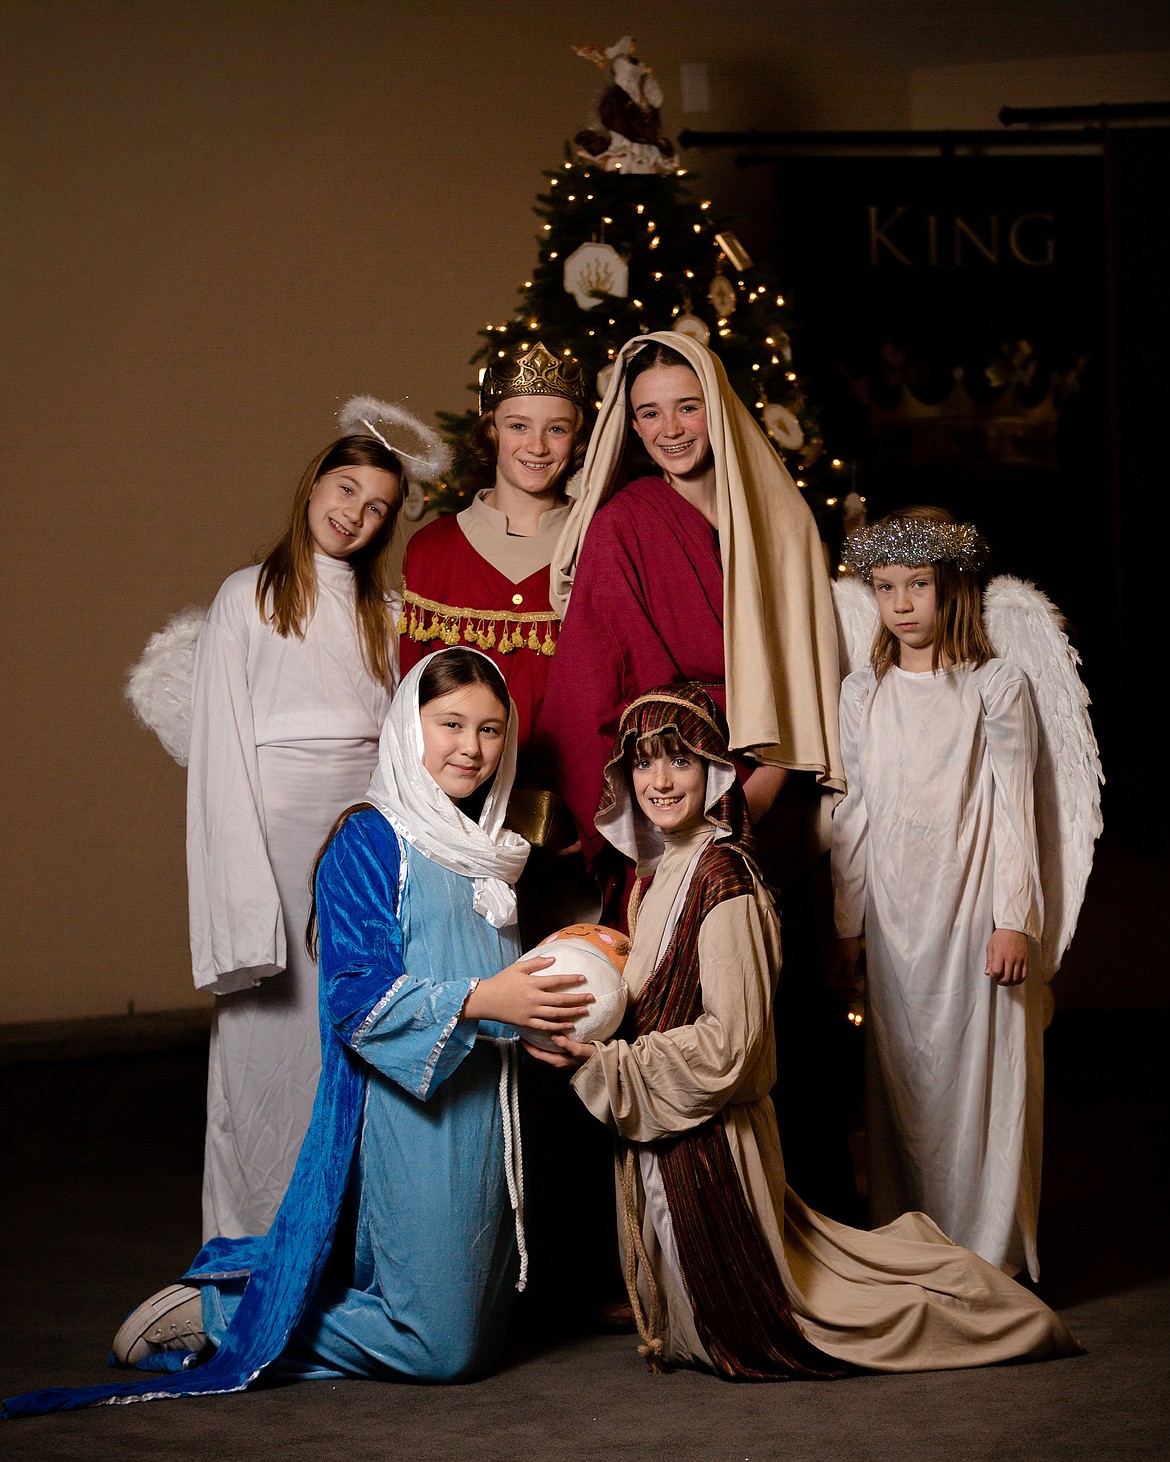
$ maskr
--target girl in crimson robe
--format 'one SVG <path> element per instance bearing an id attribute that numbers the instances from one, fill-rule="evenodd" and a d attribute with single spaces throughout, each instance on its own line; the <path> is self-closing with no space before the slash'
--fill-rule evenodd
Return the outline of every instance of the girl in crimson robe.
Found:
<path id="1" fill-rule="evenodd" d="M 669 332 L 637 337 L 622 347 L 586 458 L 582 491 L 574 502 L 553 562 L 552 602 L 565 619 L 541 725 L 555 758 L 557 787 L 571 806 L 589 864 L 596 865 L 605 844 L 593 822 L 609 749 L 622 708 L 648 685 L 691 678 L 707 683 L 726 712 L 750 810 L 757 823 L 769 812 L 791 770 L 811 773 L 818 788 L 834 794 L 844 790 L 836 722 L 839 679 L 835 622 L 824 554 L 811 513 L 771 445 L 731 389 L 718 357 L 689 337 Z"/>
<path id="2" fill-rule="evenodd" d="M 582 489 L 571 509 L 553 564 L 552 602 L 565 616 L 542 715 L 542 737 L 552 761 L 551 780 L 574 816 L 587 862 L 603 889 L 602 922 L 620 925 L 633 871 L 594 826 L 605 766 L 623 708 L 649 686 L 690 679 L 704 683 L 729 719 L 731 749 L 755 827 L 764 875 L 775 891 L 784 918 L 786 967 L 777 1002 L 782 1056 L 778 1104 L 786 1148 L 809 1198 L 828 1211 L 851 1217 L 856 1199 L 845 1140 L 845 1052 L 837 1048 L 849 1035 L 824 984 L 821 944 L 831 938 L 831 896 L 826 865 L 830 806 L 845 785 L 839 747 L 837 633 L 824 551 L 811 513 L 770 442 L 732 391 L 717 356 L 685 335 L 667 332 L 636 337 L 621 349 L 585 460 Z"/>

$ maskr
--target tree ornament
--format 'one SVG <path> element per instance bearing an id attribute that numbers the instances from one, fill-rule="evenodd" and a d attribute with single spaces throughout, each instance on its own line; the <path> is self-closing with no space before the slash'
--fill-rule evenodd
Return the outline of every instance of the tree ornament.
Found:
<path id="1" fill-rule="evenodd" d="M 796 450 L 804 444 L 804 432 L 799 420 L 793 412 L 779 403 L 765 402 L 762 417 L 768 435 L 781 447 L 787 450 Z"/>
<path id="2" fill-rule="evenodd" d="M 716 242 L 733 268 L 741 273 L 753 266 L 752 258 L 734 233 L 729 230 L 724 230 L 715 234 Z"/>
<path id="3" fill-rule="evenodd" d="M 625 299 L 628 294 L 628 264 L 611 245 L 594 241 L 581 244 L 565 261 L 563 275 L 565 292 L 573 295 L 581 309 L 590 310 L 602 303 L 602 296 L 607 295 Z"/>
<path id="4" fill-rule="evenodd" d="M 708 291 L 708 300 L 718 316 L 725 319 L 734 313 L 738 302 L 735 289 L 720 269 L 715 275 Z"/>
<path id="5" fill-rule="evenodd" d="M 634 37 L 624 36 L 612 46 L 573 45 L 574 52 L 609 73 L 609 84 L 598 102 L 595 125 L 578 132 L 572 141 L 577 157 L 606 169 L 631 174 L 676 174 L 680 163 L 672 142 L 662 134 L 660 115 L 663 93 L 650 68 L 636 59 Z"/>
<path id="6" fill-rule="evenodd" d="M 670 328 L 675 332 L 685 335 L 705 345 L 710 341 L 710 329 L 702 319 L 687 310 L 673 321 Z"/>

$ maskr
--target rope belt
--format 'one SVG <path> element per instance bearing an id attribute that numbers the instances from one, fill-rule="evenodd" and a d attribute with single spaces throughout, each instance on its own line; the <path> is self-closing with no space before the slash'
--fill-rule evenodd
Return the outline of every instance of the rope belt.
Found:
<path id="1" fill-rule="evenodd" d="M 521 1292 L 526 1288 L 528 1262 L 524 1226 L 524 1196 L 522 1146 L 519 1108 L 518 1059 L 515 1042 L 500 1042 L 501 1071 L 498 1091 L 504 1138 L 505 1173 L 510 1201 L 515 1217 L 516 1236 L 520 1265 L 516 1289 Z"/>
<path id="2" fill-rule="evenodd" d="M 661 1297 L 645 1247 L 638 1211 L 636 1181 L 637 1159 L 634 1144 L 626 1144 L 622 1164 L 623 1222 L 625 1242 L 624 1277 L 633 1315 L 641 1341 L 638 1351 L 653 1372 L 661 1372 L 664 1344 L 661 1334 Z M 639 1264 L 644 1272 L 650 1297 L 650 1309 L 648 1317 L 643 1308 L 637 1282 Z"/>

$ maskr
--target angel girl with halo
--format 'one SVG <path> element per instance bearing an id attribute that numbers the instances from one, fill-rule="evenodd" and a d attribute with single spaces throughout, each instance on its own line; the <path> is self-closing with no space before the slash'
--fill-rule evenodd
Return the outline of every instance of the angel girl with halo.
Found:
<path id="1" fill-rule="evenodd" d="M 363 795 L 376 762 L 378 738 L 399 675 L 395 624 L 400 604 L 388 581 L 392 534 L 408 485 L 441 471 L 446 459 L 437 436 L 397 405 L 356 396 L 339 412 L 340 437 L 313 457 L 295 489 L 287 528 L 263 561 L 229 575 L 206 614 L 189 610 L 153 639 L 131 676 L 127 694 L 137 713 L 181 764 L 187 765 L 187 852 L 191 951 L 195 986 L 215 993 L 210 1049 L 202 1206 L 204 1237 L 265 1234 L 281 1202 L 310 1118 L 320 1066 L 316 966 L 303 947 L 312 862 L 337 813 Z M 421 458 L 390 444 L 391 435 L 424 445 Z"/>
<path id="2" fill-rule="evenodd" d="M 842 557 L 859 578 L 838 580 L 834 591 L 853 670 L 842 686 L 839 724 L 849 792 L 833 813 L 832 860 L 838 945 L 833 978 L 844 993 L 856 992 L 865 961 L 866 1119 L 871 1217 L 879 1225 L 910 1208 L 928 1213 L 951 1238 L 1007 1272 L 1039 1277 L 1036 1236 L 1041 1171 L 1045 986 L 1073 934 L 1100 827 L 1100 764 L 1074 655 L 1050 603 L 1030 585 L 1004 577 L 981 589 L 988 548 L 971 523 L 958 523 L 940 508 L 903 509 L 849 536 Z"/>

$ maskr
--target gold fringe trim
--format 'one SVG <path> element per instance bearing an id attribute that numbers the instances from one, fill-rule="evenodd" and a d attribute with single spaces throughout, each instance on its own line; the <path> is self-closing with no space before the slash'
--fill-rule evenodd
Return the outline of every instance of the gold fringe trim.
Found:
<path id="1" fill-rule="evenodd" d="M 465 642 L 486 651 L 495 648 L 503 655 L 525 647 L 534 653 L 552 656 L 556 648 L 555 628 L 560 619 L 552 610 L 523 612 L 504 610 L 483 611 L 471 607 L 453 606 L 426 598 L 404 588 L 404 601 L 397 627 L 398 634 L 420 642 L 439 640 L 449 646 Z M 540 633 L 541 626 L 544 630 L 543 640 Z"/>

